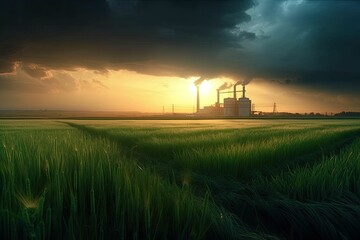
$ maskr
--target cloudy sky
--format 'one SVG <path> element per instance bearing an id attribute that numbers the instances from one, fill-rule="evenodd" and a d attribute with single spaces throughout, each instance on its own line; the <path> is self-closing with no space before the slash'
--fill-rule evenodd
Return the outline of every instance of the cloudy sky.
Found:
<path id="1" fill-rule="evenodd" d="M 174 104 L 178 111 L 192 111 L 196 98 L 193 83 L 197 78 L 202 77 L 210 80 L 203 83 L 201 91 L 201 106 L 214 104 L 216 100 L 216 89 L 225 82 L 232 83 L 240 80 L 251 79 L 246 90 L 258 110 L 271 111 L 273 103 L 277 103 L 278 111 L 303 112 L 321 112 L 360 111 L 360 1 L 334 0 L 323 1 L 311 0 L 228 0 L 187 1 L 173 0 L 152 1 L 146 0 L 16 0 L 2 0 L 0 6 L 0 109 L 48 109 L 132 111 L 161 112 L 163 108 Z"/>

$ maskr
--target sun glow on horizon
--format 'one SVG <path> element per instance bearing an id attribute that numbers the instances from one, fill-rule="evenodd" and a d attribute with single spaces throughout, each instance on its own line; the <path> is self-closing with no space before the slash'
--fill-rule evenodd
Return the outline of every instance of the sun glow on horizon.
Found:
<path id="1" fill-rule="evenodd" d="M 30 88 L 19 89 L 15 92 L 10 90 L 3 92 L 0 96 L 0 108 L 13 109 L 36 109 L 102 111 L 128 111 L 166 113 L 172 112 L 173 105 L 176 113 L 192 113 L 196 107 L 197 88 L 194 82 L 200 78 L 196 76 L 192 77 L 160 76 L 148 75 L 126 70 L 109 70 L 101 72 L 83 68 L 78 68 L 71 70 L 46 70 L 46 78 L 35 78 L 28 74 L 21 68 L 17 68 L 15 74 L 6 76 L 7 79 L 21 78 Z M 350 110 L 343 107 L 352 102 L 356 102 L 357 98 L 350 99 L 341 95 L 333 96 L 326 93 L 320 95 L 316 92 L 291 85 L 286 85 L 262 79 L 254 79 L 246 86 L 246 96 L 250 98 L 255 106 L 256 111 L 272 112 L 274 102 L 277 104 L 278 111 L 299 112 L 311 112 Z M 199 84 L 200 108 L 207 106 L 214 106 L 217 99 L 217 89 L 221 87 L 220 102 L 222 105 L 224 98 L 233 97 L 232 90 L 234 79 L 220 77 L 211 79 L 205 79 Z M 37 68 L 29 68 L 27 72 L 36 73 Z M 228 88 L 222 87 L 227 82 Z"/>

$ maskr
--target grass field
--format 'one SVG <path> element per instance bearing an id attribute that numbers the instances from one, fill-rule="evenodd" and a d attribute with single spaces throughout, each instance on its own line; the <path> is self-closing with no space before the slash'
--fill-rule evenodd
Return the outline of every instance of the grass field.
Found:
<path id="1" fill-rule="evenodd" d="M 360 229 L 357 224 L 360 218 L 360 120 L 286 120 L 275 119 L 271 120 L 149 120 L 145 121 L 105 120 L 0 120 L 0 235 L 12 239 L 305 239 L 360 239 Z"/>

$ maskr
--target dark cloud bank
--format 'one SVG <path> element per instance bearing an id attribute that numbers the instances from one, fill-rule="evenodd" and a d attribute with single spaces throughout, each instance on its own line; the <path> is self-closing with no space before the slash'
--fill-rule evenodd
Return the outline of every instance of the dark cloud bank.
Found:
<path id="1" fill-rule="evenodd" d="M 247 76 L 278 81 L 284 84 L 296 84 L 314 89 L 341 90 L 355 95 L 360 88 L 360 4 L 356 1 L 255 1 L 251 0 L 235 1 L 218 0 L 196 1 L 165 0 L 161 1 L 131 0 L 59 0 L 55 1 L 41 0 L 3 0 L 0 4 L 0 73 L 14 72 L 14 62 L 22 62 L 23 69 L 31 77 L 46 78 L 46 69 L 71 69 L 82 67 L 104 72 L 109 69 L 127 69 L 147 74 L 162 75 L 190 76 L 194 75 L 206 77 L 228 76 L 238 80 Z M 27 64 L 37 64 L 42 72 L 29 68 Z"/>

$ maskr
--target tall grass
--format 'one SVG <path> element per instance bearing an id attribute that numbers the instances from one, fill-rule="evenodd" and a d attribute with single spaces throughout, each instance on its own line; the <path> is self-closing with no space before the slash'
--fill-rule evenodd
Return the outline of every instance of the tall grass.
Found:
<path id="1" fill-rule="evenodd" d="M 136 150 L 159 161 L 163 159 L 177 167 L 188 170 L 183 178 L 186 183 L 190 182 L 194 171 L 208 176 L 241 177 L 254 171 L 272 171 L 270 176 L 254 175 L 252 181 L 224 181 L 217 178 L 202 178 L 217 187 L 210 189 L 217 204 L 224 207 L 254 229 L 288 239 L 357 239 L 360 235 L 357 222 L 360 217 L 358 189 L 358 162 L 359 146 L 358 141 L 348 147 L 346 145 L 359 135 L 359 123 L 355 121 L 294 121 L 285 123 L 265 123 L 265 127 L 253 124 L 249 127 L 242 125 L 236 128 L 236 122 L 225 126 L 220 124 L 217 128 L 206 124 L 204 129 L 181 127 L 175 128 L 154 126 L 139 126 L 135 128 L 121 125 L 108 128 L 106 124 L 96 126 L 86 125 L 84 130 L 108 137 L 116 142 L 126 143 L 126 135 L 134 137 L 128 146 L 137 146 Z M 298 165 L 299 159 L 306 162 Z M 337 148 L 347 148 L 340 152 Z M 294 169 L 290 167 L 294 161 Z"/>
<path id="2" fill-rule="evenodd" d="M 228 210 L 238 215 L 248 224 L 255 227 L 261 226 L 269 232 L 278 236 L 282 236 L 288 239 L 359 239 L 360 231 L 358 227 L 358 220 L 360 216 L 360 170 L 359 166 L 360 156 L 360 139 L 358 139 L 349 146 L 343 149 L 339 154 L 323 157 L 317 164 L 300 167 L 290 171 L 277 173 L 271 178 L 260 177 L 251 183 L 244 185 L 235 191 L 221 194 L 218 201 L 222 206 L 228 206 Z"/>
<path id="3" fill-rule="evenodd" d="M 270 182 L 266 181 L 268 186 L 272 186 L 275 190 L 301 201 L 311 200 L 316 201 L 322 201 L 336 198 L 340 198 L 345 196 L 350 199 L 354 199 L 354 197 L 360 197 L 360 140 L 358 139 L 347 148 L 343 150 L 337 155 L 332 155 L 328 157 L 323 157 L 319 163 L 313 166 L 306 166 L 302 168 L 298 168 L 290 172 L 280 174 L 273 177 Z"/>
<path id="4" fill-rule="evenodd" d="M 323 121 L 300 121 L 280 123 L 274 122 L 252 121 L 250 125 L 244 125 L 241 121 L 238 127 L 235 122 L 231 120 L 232 125 L 227 125 L 222 122 L 216 127 L 206 122 L 202 124 L 203 128 L 199 128 L 199 124 L 192 125 L 188 124 L 179 124 L 175 127 L 158 125 L 151 127 L 146 125 L 133 127 L 127 122 L 121 123 L 116 127 L 111 123 L 99 125 L 90 122 L 86 126 L 75 122 L 70 124 L 98 136 L 103 136 L 128 147 L 133 152 L 140 153 L 139 159 L 146 159 L 153 164 L 164 162 L 173 167 L 182 169 L 186 171 L 193 171 L 212 176 L 216 175 L 241 178 L 250 174 L 254 169 L 263 171 L 278 165 L 290 165 L 293 161 L 310 154 L 333 151 L 338 146 L 353 138 L 359 133 L 359 126 L 352 122 L 334 125 L 333 122 Z"/>
<path id="5" fill-rule="evenodd" d="M 252 170 L 258 170 L 270 168 L 276 165 L 290 165 L 292 161 L 304 155 L 313 153 L 317 151 L 331 151 L 338 144 L 346 139 L 353 137 L 358 133 L 358 131 L 342 129 L 316 130 L 310 130 L 306 129 L 301 132 L 290 134 L 284 134 L 276 136 L 276 132 L 272 133 L 270 132 L 266 133 L 273 137 L 266 139 L 259 139 L 252 141 L 227 144 L 212 148 L 202 147 L 183 151 L 175 154 L 175 161 L 184 168 L 189 169 L 207 174 L 216 175 L 231 176 L 240 178 L 244 175 L 251 173 Z"/>
<path id="6" fill-rule="evenodd" d="M 13 239 L 165 239 L 257 239 L 261 238 L 304 239 L 359 239 L 360 231 L 357 225 L 360 218 L 360 167 L 360 140 L 352 141 L 359 137 L 359 121 L 317 121 L 313 120 L 291 121 L 232 121 L 190 121 L 186 122 L 168 121 L 71 121 L 69 125 L 47 121 L 0 121 L 0 235 Z M 203 181 L 201 187 L 194 181 Z M 181 174 L 181 183 L 177 179 Z"/>
<path id="7" fill-rule="evenodd" d="M 49 238 L 62 239 L 116 239 L 202 239 L 211 236 L 218 238 L 237 238 L 237 236 L 253 236 L 251 232 L 246 231 L 245 227 L 238 224 L 229 213 L 215 205 L 208 194 L 202 197 L 194 197 L 188 189 L 179 187 L 158 177 L 145 168 L 139 166 L 131 159 L 126 159 L 115 144 L 105 139 L 89 139 L 89 137 L 74 130 L 65 129 L 45 130 L 33 129 L 14 132 L 1 129 L 0 162 L 0 232 L 2 236 L 14 239 L 22 238 L 39 239 Z"/>

